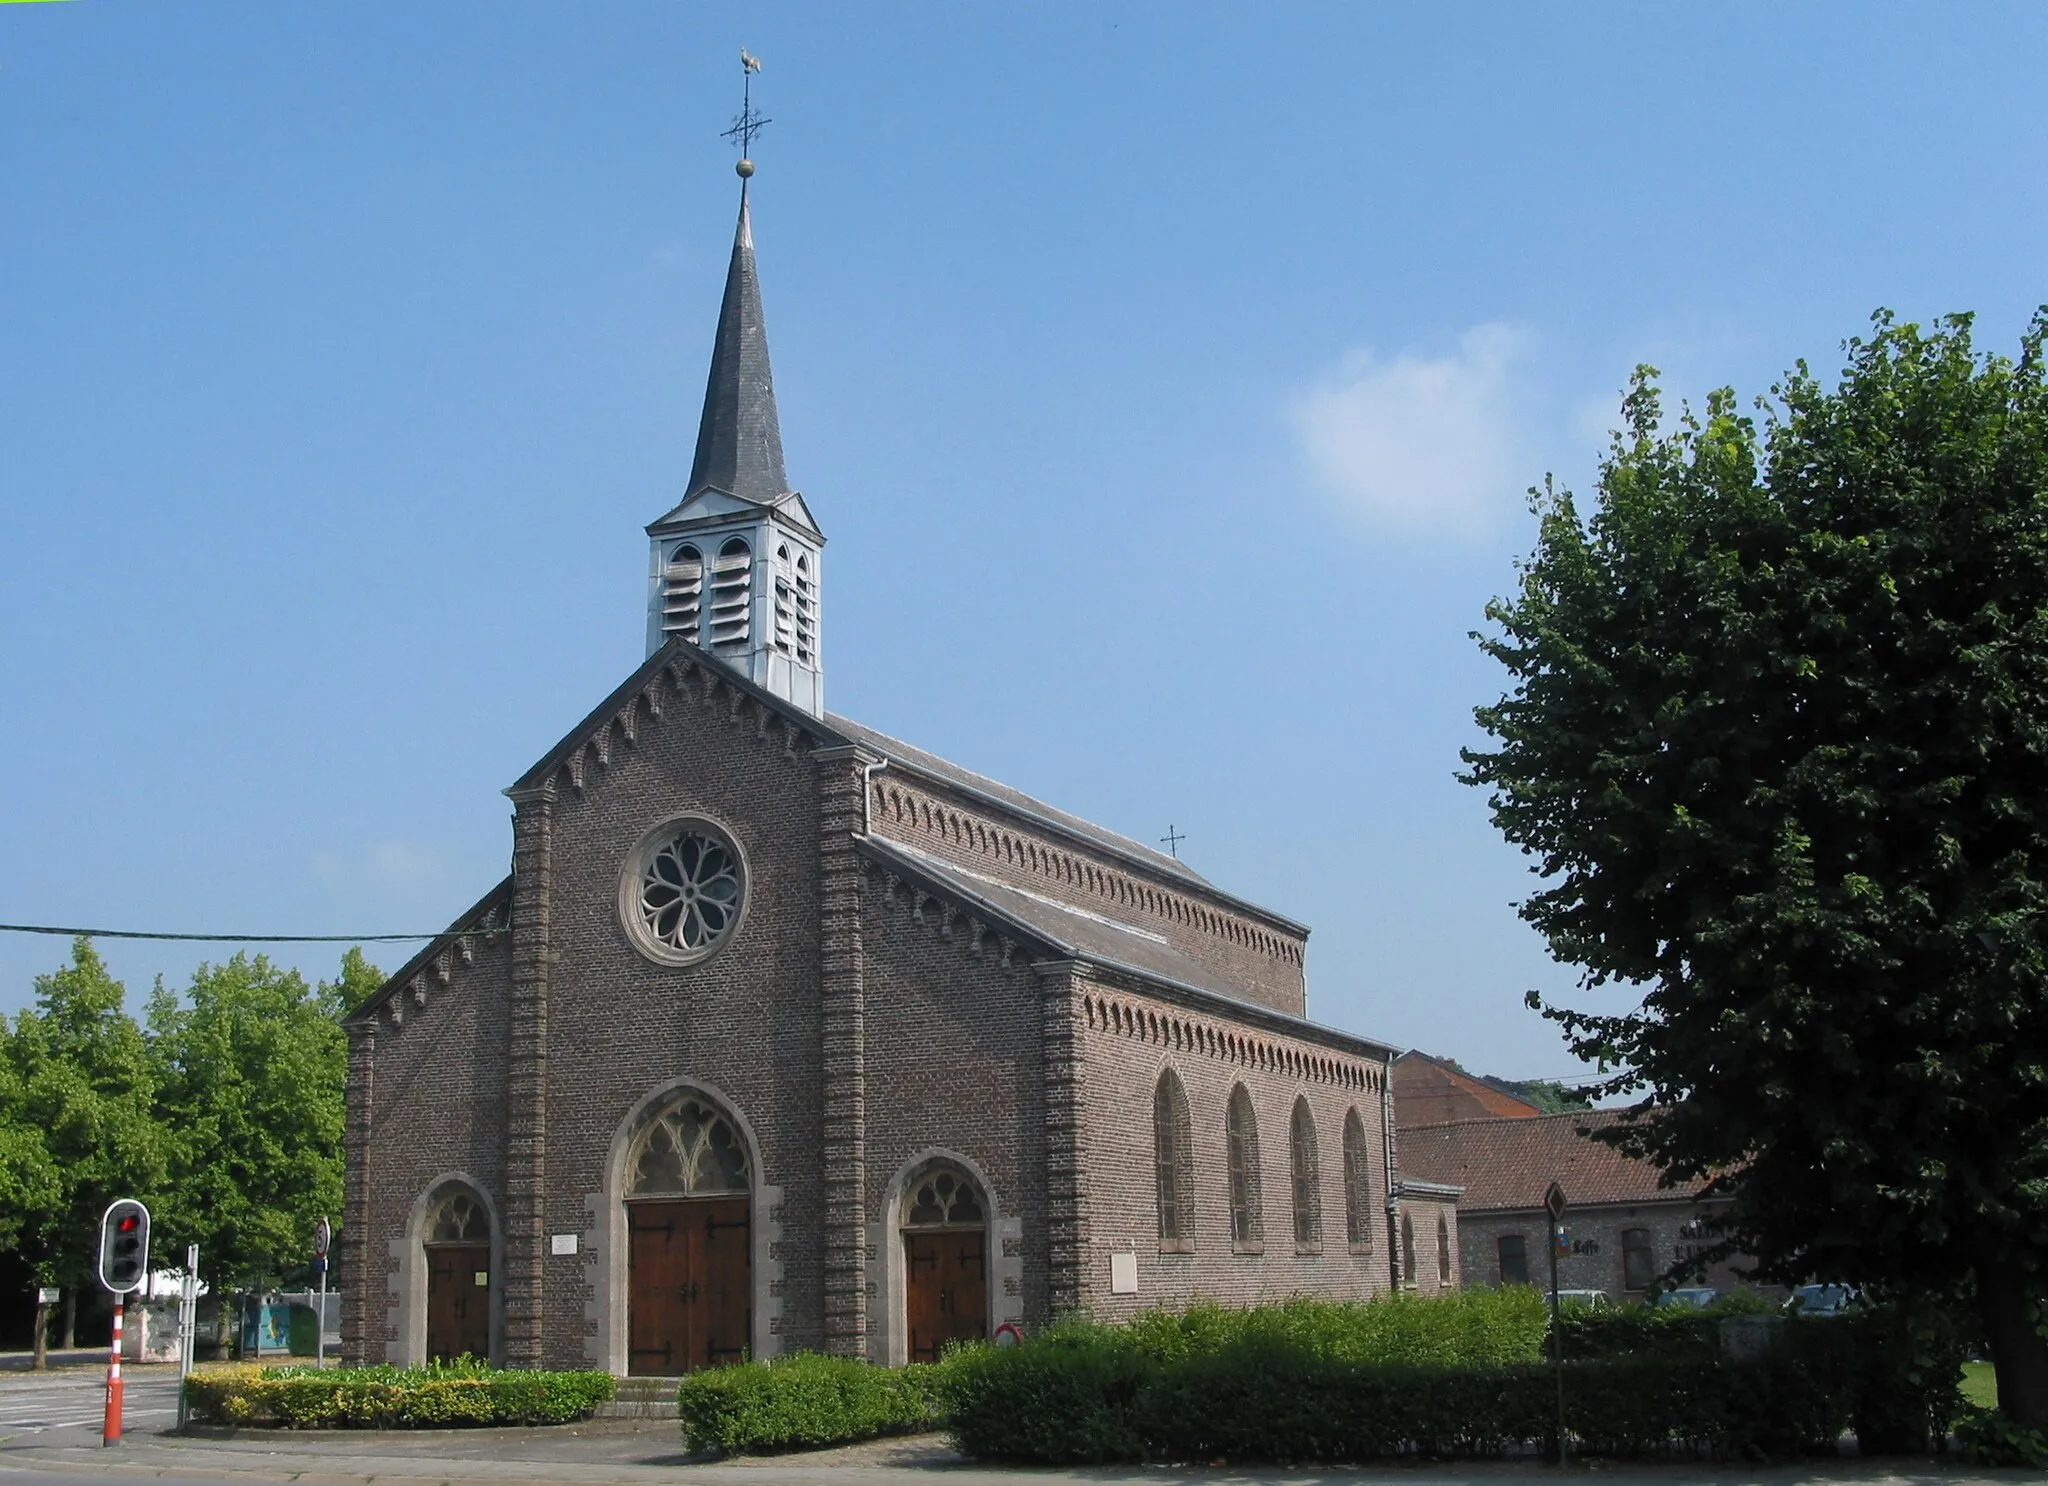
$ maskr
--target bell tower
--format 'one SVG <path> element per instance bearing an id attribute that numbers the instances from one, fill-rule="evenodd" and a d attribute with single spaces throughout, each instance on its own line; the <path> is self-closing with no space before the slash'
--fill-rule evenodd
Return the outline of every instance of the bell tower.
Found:
<path id="1" fill-rule="evenodd" d="M 776 695 L 816 716 L 824 711 L 820 638 L 820 588 L 823 535 L 786 476 L 755 258 L 748 193 L 754 164 L 742 157 L 739 213 L 688 487 L 680 504 L 649 526 L 650 558 L 647 633 L 648 654 L 676 636 L 715 655 Z"/>

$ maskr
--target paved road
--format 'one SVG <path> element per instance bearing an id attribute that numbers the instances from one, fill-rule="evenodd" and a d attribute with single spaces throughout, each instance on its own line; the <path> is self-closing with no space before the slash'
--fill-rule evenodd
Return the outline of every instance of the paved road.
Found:
<path id="1" fill-rule="evenodd" d="M 0 1442 L 15 1443 L 45 1436 L 47 1444 L 68 1443 L 100 1435 L 104 1416 L 105 1381 L 103 1364 L 59 1367 L 43 1373 L 6 1372 L 0 1375 Z M 175 1422 L 177 1379 L 175 1366 L 130 1366 L 124 1369 L 124 1430 L 146 1430 L 152 1433 Z"/>

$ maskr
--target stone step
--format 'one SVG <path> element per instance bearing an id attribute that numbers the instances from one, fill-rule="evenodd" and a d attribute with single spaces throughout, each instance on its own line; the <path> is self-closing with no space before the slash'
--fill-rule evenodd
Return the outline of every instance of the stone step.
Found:
<path id="1" fill-rule="evenodd" d="M 616 1399 L 598 1406 L 593 1417 L 599 1419 L 676 1419 L 680 1413 L 674 1399 L 663 1401 L 637 1401 Z"/>
<path id="2" fill-rule="evenodd" d="M 678 1385 L 678 1379 L 671 1377 L 627 1377 L 616 1380 L 614 1397 L 618 1400 L 655 1401 L 673 1401 Z"/>

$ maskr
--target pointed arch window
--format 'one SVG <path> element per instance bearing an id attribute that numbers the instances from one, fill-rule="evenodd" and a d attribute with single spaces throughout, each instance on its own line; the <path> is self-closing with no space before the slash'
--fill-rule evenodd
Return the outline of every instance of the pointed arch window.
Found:
<path id="1" fill-rule="evenodd" d="M 667 1197 L 746 1193 L 751 1187 L 750 1163 L 745 1145 L 724 1113 L 700 1097 L 686 1096 L 650 1121 L 637 1138 L 627 1161 L 627 1197 Z"/>
<path id="2" fill-rule="evenodd" d="M 1448 1216 L 1440 1213 L 1437 1226 L 1437 1277 L 1440 1286 L 1449 1286 L 1452 1274 L 1451 1249 L 1451 1240 Z"/>
<path id="3" fill-rule="evenodd" d="M 1155 1088 L 1154 1111 L 1156 1183 L 1159 1245 L 1162 1252 L 1193 1253 L 1193 1159 L 1190 1113 L 1184 1089 L 1176 1073 L 1169 1068 L 1162 1073 Z"/>
<path id="4" fill-rule="evenodd" d="M 776 649 L 787 654 L 794 652 L 796 631 L 795 608 L 795 597 L 790 548 L 785 544 L 778 547 L 774 572 L 774 627 L 773 642 Z"/>
<path id="5" fill-rule="evenodd" d="M 466 1245 L 486 1243 L 490 1237 L 489 1214 L 480 1199 L 466 1189 L 456 1188 L 443 1197 L 436 1207 L 427 1226 L 426 1243 Z"/>
<path id="6" fill-rule="evenodd" d="M 1418 1271 L 1412 1213 L 1403 1211 L 1400 1218 L 1401 1275 L 1404 1285 L 1412 1287 L 1416 1284 Z"/>
<path id="7" fill-rule="evenodd" d="M 744 538 L 732 537 L 722 545 L 712 567 L 710 583 L 709 643 L 712 648 L 727 650 L 744 648 L 750 640 L 752 561 L 751 548 Z"/>
<path id="8" fill-rule="evenodd" d="M 1233 1249 L 1240 1252 L 1259 1252 L 1262 1248 L 1260 1157 L 1256 1119 L 1249 1096 L 1241 1083 L 1233 1087 L 1226 1111 L 1226 1147 L 1231 1216 Z"/>
<path id="9" fill-rule="evenodd" d="M 664 569 L 662 630 L 665 635 L 677 635 L 694 644 L 699 641 L 704 572 L 701 553 L 695 545 L 686 543 L 677 546 L 668 555 Z"/>
<path id="10" fill-rule="evenodd" d="M 1321 1218 L 1318 1150 L 1314 1121 L 1305 1097 L 1297 1096 L 1290 1120 L 1290 1168 L 1294 1239 L 1297 1250 L 1317 1250 L 1321 1242 Z"/>
<path id="11" fill-rule="evenodd" d="M 818 666 L 818 597 L 815 572 L 810 554 L 799 550 L 795 565 L 795 633 L 797 658 L 800 664 L 813 669 Z"/>
<path id="12" fill-rule="evenodd" d="M 1370 1254 L 1373 1244 L 1373 1220 L 1369 1148 L 1362 1120 L 1357 1109 L 1353 1107 L 1347 1111 L 1343 1129 L 1343 1154 L 1347 1241 L 1354 1252 Z"/>

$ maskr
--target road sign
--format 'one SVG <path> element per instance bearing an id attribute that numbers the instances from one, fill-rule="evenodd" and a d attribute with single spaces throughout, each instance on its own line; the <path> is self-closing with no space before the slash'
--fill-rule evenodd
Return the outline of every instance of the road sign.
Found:
<path id="1" fill-rule="evenodd" d="M 145 1205 L 136 1199 L 118 1199 L 109 1206 L 103 1217 L 98 1266 L 99 1277 L 105 1288 L 117 1295 L 124 1295 L 141 1287 L 146 1282 L 150 1217 Z"/>
<path id="2" fill-rule="evenodd" d="M 61 1289 L 57 1287 L 39 1287 L 37 1291 L 37 1303 L 44 1306 L 55 1305 L 61 1301 Z"/>
<path id="3" fill-rule="evenodd" d="M 1543 1204 L 1554 1222 L 1561 1221 L 1568 1206 L 1566 1196 L 1560 1184 L 1554 1181 L 1548 1187 Z"/>
<path id="4" fill-rule="evenodd" d="M 324 1214 L 318 1221 L 314 1231 L 313 1250 L 316 1257 L 324 1259 L 330 1252 L 332 1236 L 332 1229 Z"/>

